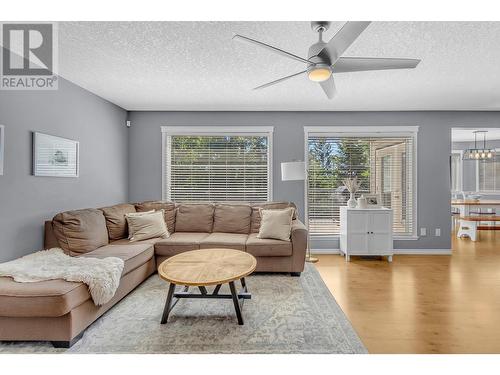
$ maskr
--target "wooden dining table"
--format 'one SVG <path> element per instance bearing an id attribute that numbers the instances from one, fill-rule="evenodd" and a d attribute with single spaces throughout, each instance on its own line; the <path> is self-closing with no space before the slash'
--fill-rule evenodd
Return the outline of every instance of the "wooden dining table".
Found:
<path id="1" fill-rule="evenodd" d="M 487 208 L 495 209 L 500 214 L 500 199 L 480 199 L 476 200 L 472 199 L 464 199 L 466 200 L 458 199 L 451 199 L 451 206 L 458 208 L 460 212 L 460 216 L 469 216 L 471 212 L 480 208 L 483 209 L 489 209 Z"/>

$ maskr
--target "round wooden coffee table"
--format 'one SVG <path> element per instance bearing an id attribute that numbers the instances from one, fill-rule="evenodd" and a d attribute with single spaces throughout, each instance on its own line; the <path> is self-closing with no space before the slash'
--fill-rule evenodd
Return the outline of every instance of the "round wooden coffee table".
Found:
<path id="1" fill-rule="evenodd" d="M 241 312 L 243 300 L 252 298 L 246 286 L 245 277 L 254 271 L 257 263 L 255 257 L 248 253 L 232 249 L 215 248 L 189 251 L 174 256 L 161 263 L 158 269 L 159 276 L 170 284 L 162 317 L 161 324 L 167 323 L 168 317 L 173 308 L 181 298 L 233 299 L 239 325 L 243 325 L 243 320 Z M 218 294 L 221 287 L 225 283 L 229 284 L 231 294 Z M 241 280 L 242 290 L 237 293 L 235 284 L 237 280 Z M 200 293 L 189 293 L 189 286 L 198 287 Z M 184 290 L 176 292 L 176 285 L 184 285 Z M 207 291 L 206 286 L 215 286 L 212 292 Z"/>

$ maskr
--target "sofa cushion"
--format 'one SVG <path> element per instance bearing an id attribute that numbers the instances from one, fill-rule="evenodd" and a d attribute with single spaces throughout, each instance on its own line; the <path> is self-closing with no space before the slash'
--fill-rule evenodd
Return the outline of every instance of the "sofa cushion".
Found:
<path id="1" fill-rule="evenodd" d="M 209 235 L 208 233 L 190 232 L 174 232 L 169 238 L 161 240 L 155 243 L 155 254 L 163 256 L 170 256 L 178 254 L 186 251 L 195 250 L 199 249 L 201 241 Z"/>
<path id="2" fill-rule="evenodd" d="M 252 204 L 251 228 L 251 233 L 259 233 L 261 219 L 260 214 L 260 209 L 284 209 L 289 207 L 293 207 L 295 209 L 293 215 L 293 219 L 297 219 L 297 212 L 295 204 L 291 202 L 266 202 L 262 203 L 258 203 Z"/>
<path id="3" fill-rule="evenodd" d="M 226 248 L 240 250 L 245 251 L 245 244 L 249 234 L 227 233 L 214 233 L 216 232 L 210 234 L 206 237 L 200 242 L 200 249 L 215 248 Z"/>
<path id="4" fill-rule="evenodd" d="M 29 283 L 25 283 L 15 282 L 11 277 L 0 277 L 0 316 L 17 317 L 58 317 L 66 314 L 74 308 L 91 298 L 88 289 L 87 285 L 79 282 L 69 282 L 61 279 Z"/>
<path id="5" fill-rule="evenodd" d="M 81 209 L 83 210 L 68 211 L 57 214 L 53 219 L 53 226 L 55 234 L 60 245 L 68 254 L 74 256 L 94 250 L 102 246 L 107 245 L 109 241 L 105 218 L 103 212 L 97 209 Z"/>
<path id="6" fill-rule="evenodd" d="M 214 209 L 214 204 L 207 203 L 209 204 L 179 204 L 176 210 L 176 215 L 175 232 L 204 232 L 208 233 L 212 232 Z"/>
<path id="7" fill-rule="evenodd" d="M 125 214 L 137 212 L 133 204 L 119 204 L 112 206 L 99 209 L 102 211 L 105 217 L 108 234 L 110 240 L 116 240 L 128 237 L 128 229 Z"/>
<path id="8" fill-rule="evenodd" d="M 133 242 L 128 239 L 122 239 L 110 242 L 109 245 L 118 245 L 137 244 L 146 244 L 153 245 L 162 240 L 164 239 L 162 238 L 153 238 L 149 239 L 143 240 Z"/>
<path id="9" fill-rule="evenodd" d="M 251 254 L 257 257 L 280 256 L 292 256 L 292 241 L 284 241 L 272 239 L 262 239 L 257 237 L 257 234 L 253 233 L 248 236 L 246 243 L 246 251 Z"/>
<path id="10" fill-rule="evenodd" d="M 152 244 L 135 242 L 131 244 L 110 244 L 90 252 L 80 255 L 84 257 L 102 258 L 111 257 L 118 257 L 124 261 L 124 269 L 121 275 L 124 275 L 146 263 L 154 256 L 154 248 Z"/>
<path id="11" fill-rule="evenodd" d="M 162 209 L 164 210 L 164 217 L 169 233 L 173 233 L 175 229 L 175 222 L 176 208 L 174 202 L 162 201 L 145 201 L 147 202 L 137 203 L 135 205 L 137 212 L 145 212 L 153 210 L 158 211 Z"/>
<path id="12" fill-rule="evenodd" d="M 246 234 L 250 233 L 250 229 L 252 209 L 250 205 L 232 204 L 216 204 L 214 214 L 213 232 Z"/>

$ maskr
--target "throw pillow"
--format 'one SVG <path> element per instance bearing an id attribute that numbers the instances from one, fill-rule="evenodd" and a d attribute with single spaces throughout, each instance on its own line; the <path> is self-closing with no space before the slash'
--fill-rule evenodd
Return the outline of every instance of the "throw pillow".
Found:
<path id="1" fill-rule="evenodd" d="M 174 232 L 175 228 L 175 220 L 176 208 L 174 202 L 164 201 L 148 201 L 140 203 L 136 203 L 135 206 L 137 212 L 145 212 L 153 210 L 158 210 L 163 209 L 164 211 L 165 222 L 168 230 L 170 234 Z"/>
<path id="2" fill-rule="evenodd" d="M 285 209 L 261 209 L 260 214 L 261 220 L 259 232 L 256 238 L 269 239 L 276 239 L 286 241 L 290 240 L 292 221 L 294 210 L 294 208 L 287 208 Z"/>
<path id="3" fill-rule="evenodd" d="M 139 213 L 134 213 L 126 214 L 129 230 L 129 238 L 131 242 L 160 237 L 165 238 L 169 238 L 169 233 L 165 223 L 163 210 L 158 211 L 154 211 Z"/>
<path id="4" fill-rule="evenodd" d="M 295 204 L 291 202 L 265 202 L 261 203 L 256 203 L 252 204 L 251 228 L 250 233 L 259 233 L 261 219 L 260 215 L 260 211 L 264 209 L 283 209 L 291 207 L 295 209 L 294 212 L 293 219 L 296 219 L 297 210 Z"/>
<path id="5" fill-rule="evenodd" d="M 142 216 L 140 215 L 150 214 L 156 211 L 154 209 L 150 209 L 152 210 L 141 212 L 129 213 L 125 215 L 126 221 L 127 221 L 128 235 L 128 237 L 129 241 L 132 236 L 132 234 L 128 218 L 129 217 Z"/>

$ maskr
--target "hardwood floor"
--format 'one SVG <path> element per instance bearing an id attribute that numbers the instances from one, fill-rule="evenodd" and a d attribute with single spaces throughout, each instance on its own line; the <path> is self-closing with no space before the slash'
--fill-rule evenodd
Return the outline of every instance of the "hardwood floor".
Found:
<path id="1" fill-rule="evenodd" d="M 467 239 L 457 239 L 453 236 L 452 244 L 453 256 L 419 256 L 395 255 L 392 264 L 385 260 L 354 257 L 347 264 L 341 255 L 322 255 L 316 265 L 322 277 L 343 310 L 350 320 L 370 353 L 500 353 L 500 231 L 481 231 L 479 241 L 475 243 Z"/>

